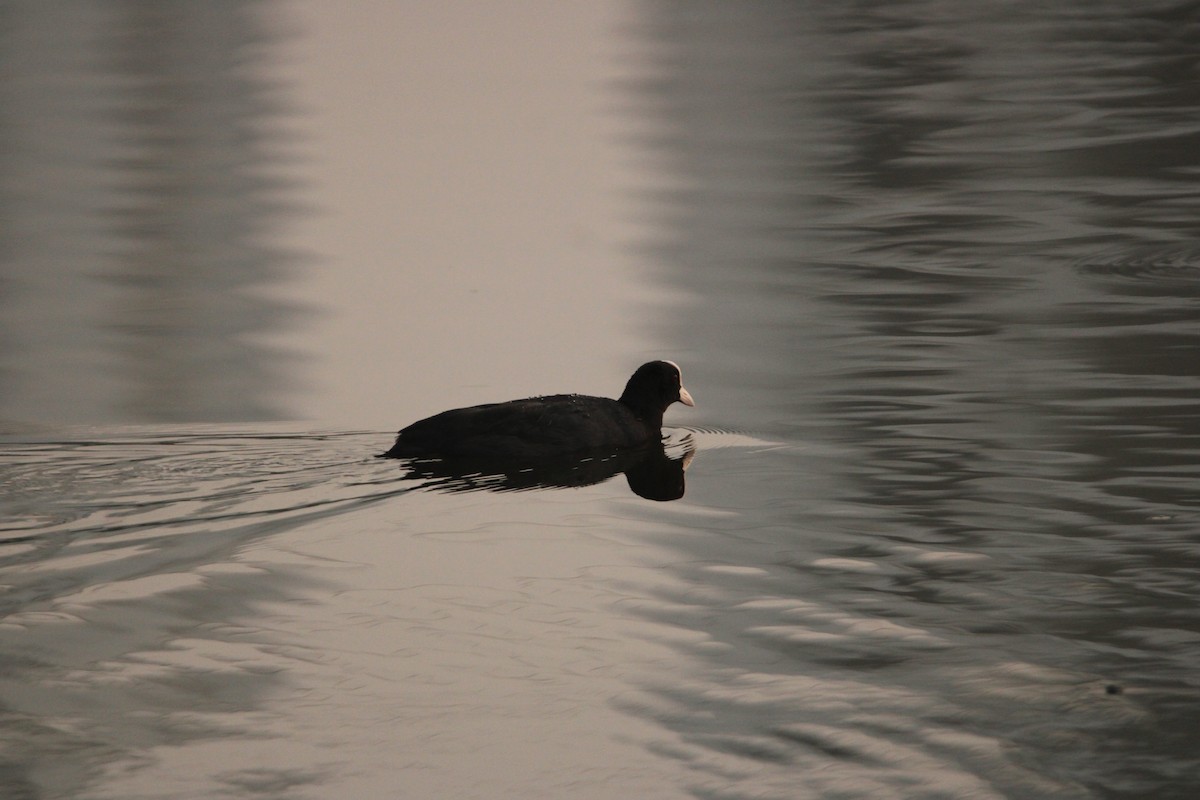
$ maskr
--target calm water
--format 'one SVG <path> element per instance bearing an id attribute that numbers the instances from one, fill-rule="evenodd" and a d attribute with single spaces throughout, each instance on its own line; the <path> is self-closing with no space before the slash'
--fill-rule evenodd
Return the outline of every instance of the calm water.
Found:
<path id="1" fill-rule="evenodd" d="M 465 6 L 389 19 L 300 1 L 111 18 L 112 4 L 83 5 L 90 38 L 52 14 L 10 11 L 0 141 L 5 142 L 3 285 L 0 602 L 0 799 L 209 797 L 1192 798 L 1200 786 L 1195 724 L 1200 708 L 1200 190 L 1200 13 L 1190 4 L 756 4 L 640 2 L 550 13 L 535 36 L 524 19 L 480 19 Z M 682 498 L 648 501 L 622 476 L 572 489 L 491 491 L 406 476 L 402 464 L 373 458 L 402 423 L 444 407 L 554 390 L 614 394 L 635 364 L 653 355 L 677 359 L 699 407 L 669 410 L 671 457 L 691 454 Z M 395 81 L 408 116 L 389 117 L 355 84 L 329 65 L 386 64 L 394 32 L 431 45 L 370 85 Z M 371 224 L 385 186 L 401 201 L 459 209 L 453 221 L 398 212 L 395 226 Z M 348 193 L 325 166 L 369 162 Z M 292 135 L 330 146 L 297 158 Z M 315 422 L 287 422 L 288 406 L 314 412 Z M 376 130 L 380 142 L 334 137 Z M 496 51 L 495 31 L 518 37 Z"/>

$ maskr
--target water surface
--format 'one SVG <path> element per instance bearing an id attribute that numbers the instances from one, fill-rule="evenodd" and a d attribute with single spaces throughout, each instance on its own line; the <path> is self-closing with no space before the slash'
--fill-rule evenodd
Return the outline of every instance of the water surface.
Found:
<path id="1" fill-rule="evenodd" d="M 654 1 L 551 16 L 547 29 L 469 14 L 459 5 L 397 21 L 316 3 L 272 4 L 267 28 L 261 70 L 312 102 L 294 121 L 330 147 L 330 163 L 368 168 L 336 183 L 318 160 L 279 190 L 289 202 L 318 209 L 309 228 L 263 215 L 272 237 L 308 254 L 311 272 L 279 271 L 271 308 L 325 307 L 330 320 L 270 333 L 295 350 L 323 348 L 297 401 L 321 421 L 243 424 L 246 396 L 279 397 L 279 380 L 167 425 L 136 403 L 124 428 L 73 391 L 40 417 L 28 399 L 4 407 L 13 433 L 2 442 L 0 797 L 245 797 L 1192 798 L 1200 768 L 1192 730 L 1200 705 L 1196 467 L 1200 454 L 1200 250 L 1197 226 L 1197 15 L 1187 4 L 1114 2 L 1052 9 L 1025 2 L 984 9 L 949 3 L 703 4 Z M 681 498 L 659 503 L 635 494 L 622 476 L 574 488 L 498 492 L 406 475 L 401 464 L 373 458 L 402 424 L 447 407 L 564 390 L 611 395 L 647 357 L 676 359 L 699 406 L 668 412 L 673 455 L 693 450 Z M 396 82 L 406 103 L 373 106 L 356 69 Z M 194 378 L 219 375 L 229 360 L 192 361 Z M 396 29 L 424 46 L 393 49 L 379 32 Z M 178 328 L 229 343 L 225 326 Z M 152 334 L 138 359 L 173 350 Z M 110 371 L 97 386 L 128 389 L 130 378 Z M 91 275 L 74 256 L 61 269 Z"/>

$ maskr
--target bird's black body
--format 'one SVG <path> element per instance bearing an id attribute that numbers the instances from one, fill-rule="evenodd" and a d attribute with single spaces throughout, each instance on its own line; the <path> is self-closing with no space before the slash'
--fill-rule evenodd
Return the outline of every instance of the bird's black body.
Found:
<path id="1" fill-rule="evenodd" d="M 682 387 L 678 365 L 666 360 L 644 363 L 629 380 L 620 400 L 573 394 L 552 395 L 450 410 L 414 423 L 400 431 L 392 448 L 382 455 L 389 457 L 485 457 L 524 460 L 554 457 L 583 451 L 620 450 L 660 441 L 663 415 L 668 406 L 677 401 L 693 406 L 690 394 Z"/>

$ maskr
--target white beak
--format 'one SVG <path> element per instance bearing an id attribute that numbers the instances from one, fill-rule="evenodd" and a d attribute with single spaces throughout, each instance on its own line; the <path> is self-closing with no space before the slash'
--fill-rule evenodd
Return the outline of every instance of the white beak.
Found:
<path id="1" fill-rule="evenodd" d="M 687 406 L 694 407 L 695 405 L 694 401 L 690 394 L 685 387 L 680 386 L 678 401 Z"/>

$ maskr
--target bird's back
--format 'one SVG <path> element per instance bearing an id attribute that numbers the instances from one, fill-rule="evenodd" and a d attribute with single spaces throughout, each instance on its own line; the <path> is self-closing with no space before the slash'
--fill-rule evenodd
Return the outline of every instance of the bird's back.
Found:
<path id="1" fill-rule="evenodd" d="M 481 455 L 518 458 L 539 457 L 602 448 L 623 448 L 643 444 L 656 434 L 625 405 L 612 399 L 571 394 L 538 397 L 450 410 L 416 422 L 400 431 L 392 448 L 384 455 L 395 456 L 442 455 Z"/>

